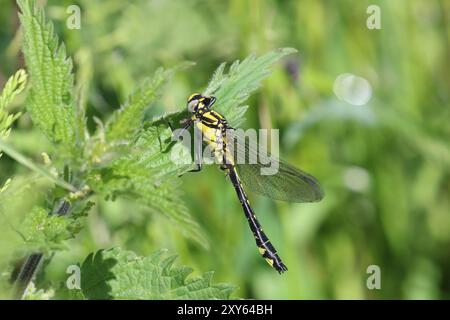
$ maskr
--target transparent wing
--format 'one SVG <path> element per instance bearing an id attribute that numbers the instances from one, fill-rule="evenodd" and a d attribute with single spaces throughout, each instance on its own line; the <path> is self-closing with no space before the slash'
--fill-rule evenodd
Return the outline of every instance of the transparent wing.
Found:
<path id="1" fill-rule="evenodd" d="M 315 202 L 319 201 L 323 198 L 324 194 L 317 180 L 312 176 L 302 171 L 270 154 L 262 147 L 246 138 L 242 130 L 235 130 L 231 135 L 227 133 L 227 148 L 229 151 L 229 155 L 233 155 L 233 161 L 244 186 L 253 191 L 276 200 L 291 202 Z"/>

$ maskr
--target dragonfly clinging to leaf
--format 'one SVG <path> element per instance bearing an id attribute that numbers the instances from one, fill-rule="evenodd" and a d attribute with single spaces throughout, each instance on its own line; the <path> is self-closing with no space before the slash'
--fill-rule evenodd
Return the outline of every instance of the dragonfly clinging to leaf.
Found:
<path id="1" fill-rule="evenodd" d="M 234 187 L 256 242 L 259 252 L 269 265 L 281 273 L 288 269 L 282 261 L 274 247 L 264 232 L 250 204 L 244 189 L 246 187 L 253 191 L 273 199 L 291 202 L 316 202 L 321 200 L 324 195 L 322 189 L 315 178 L 270 154 L 263 153 L 254 148 L 243 139 L 236 139 L 235 131 L 228 123 L 224 116 L 211 109 L 216 101 L 215 97 L 195 93 L 188 98 L 187 109 L 191 113 L 191 117 L 183 121 L 184 129 L 188 129 L 192 125 L 201 133 L 203 142 L 212 152 L 221 169 L 225 171 Z M 238 150 L 243 150 L 248 157 L 256 156 L 257 161 L 253 163 L 241 163 L 236 161 L 239 154 Z M 200 171 L 202 167 L 202 144 L 195 149 L 196 168 L 190 171 Z M 276 162 L 278 169 L 277 173 L 272 175 L 263 175 L 260 170 L 270 163 Z M 244 141 L 243 149 L 236 145 L 236 141 Z"/>

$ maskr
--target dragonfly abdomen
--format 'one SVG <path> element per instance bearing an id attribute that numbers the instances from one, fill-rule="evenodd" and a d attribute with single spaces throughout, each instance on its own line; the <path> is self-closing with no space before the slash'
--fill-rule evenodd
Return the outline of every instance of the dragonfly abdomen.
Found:
<path id="1" fill-rule="evenodd" d="M 256 244 L 260 253 L 270 266 L 277 270 L 280 274 L 287 270 L 287 268 L 278 255 L 276 250 L 274 246 L 273 246 L 264 232 L 249 202 L 246 194 L 242 187 L 242 184 L 234 166 L 230 165 L 228 168 L 229 177 L 235 189 L 244 211 L 245 215 L 247 219 L 251 230 L 255 238 Z"/>

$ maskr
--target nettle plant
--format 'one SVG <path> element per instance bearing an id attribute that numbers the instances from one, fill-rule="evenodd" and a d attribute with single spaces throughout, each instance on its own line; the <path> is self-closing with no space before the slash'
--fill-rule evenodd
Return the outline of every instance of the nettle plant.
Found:
<path id="1" fill-rule="evenodd" d="M 144 121 L 146 109 L 158 99 L 161 89 L 176 71 L 184 70 L 185 63 L 169 70 L 159 69 L 149 78 L 104 123 L 96 118 L 97 127 L 95 132 L 88 132 L 85 113 L 86 103 L 83 97 L 82 84 L 75 85 L 72 61 L 67 55 L 64 45 L 58 41 L 51 22 L 46 21 L 43 9 L 36 8 L 34 1 L 19 0 L 21 26 L 23 31 L 23 51 L 30 82 L 25 105 L 33 124 L 38 127 L 52 144 L 52 150 L 44 155 L 44 164 L 36 164 L 21 154 L 5 141 L 12 124 L 21 114 L 10 115 L 4 109 L 14 97 L 25 88 L 27 74 L 21 69 L 6 85 L 0 99 L 0 150 L 35 173 L 34 192 L 42 192 L 45 200 L 33 206 L 20 224 L 14 227 L 15 236 L 21 238 L 21 246 L 14 251 L 28 254 L 10 277 L 14 279 L 13 293 L 16 297 L 41 298 L 48 294 L 34 288 L 32 281 L 43 261 L 50 258 L 56 251 L 66 249 L 65 242 L 74 237 L 83 227 L 83 221 L 97 198 L 128 197 L 147 206 L 151 211 L 164 216 L 180 229 L 180 233 L 207 247 L 207 238 L 190 214 L 181 197 L 181 175 L 192 167 L 171 161 L 170 150 L 181 143 L 174 141 L 169 123 L 179 126 L 180 120 L 186 117 L 185 104 L 180 102 L 180 111 L 164 115 L 151 121 Z M 142 257 L 118 247 L 92 253 L 80 264 L 81 276 L 80 287 L 69 291 L 64 283 L 54 288 L 51 296 L 94 299 L 228 299 L 235 287 L 227 284 L 212 284 L 212 271 L 197 277 L 189 277 L 192 268 L 174 266 L 175 256 L 164 257 L 164 250 L 159 251 L 148 257 Z M 286 48 L 276 50 L 259 57 L 250 56 L 241 62 L 235 61 L 225 73 L 225 62 L 217 68 L 204 93 L 217 96 L 217 110 L 226 116 L 232 126 L 239 126 L 248 107 L 242 104 L 269 74 L 269 67 L 282 57 L 296 50 Z M 12 210 L 2 201 L 1 209 L 7 219 Z M 10 191 L 5 184 L 0 197 L 6 199 Z M 28 187 L 21 192 L 30 192 Z"/>

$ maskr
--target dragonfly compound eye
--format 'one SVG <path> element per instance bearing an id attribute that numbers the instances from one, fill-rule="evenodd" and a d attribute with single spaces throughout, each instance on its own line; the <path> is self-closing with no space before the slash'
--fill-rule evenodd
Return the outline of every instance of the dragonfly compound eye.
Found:
<path id="1" fill-rule="evenodd" d="M 200 100 L 204 106 L 204 107 L 208 108 L 212 108 L 210 107 L 215 103 L 216 99 L 216 98 L 212 96 L 210 97 L 203 96 Z"/>
<path id="2" fill-rule="evenodd" d="M 197 100 L 192 100 L 188 102 L 187 108 L 189 112 L 194 113 L 197 108 L 199 101 Z"/>
<path id="3" fill-rule="evenodd" d="M 199 101 L 202 97 L 202 95 L 198 93 L 194 93 L 188 98 L 187 105 L 188 111 L 192 112 L 196 112 L 195 111 L 197 108 Z"/>

